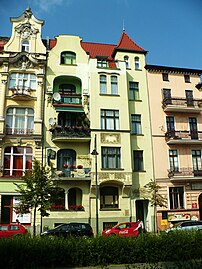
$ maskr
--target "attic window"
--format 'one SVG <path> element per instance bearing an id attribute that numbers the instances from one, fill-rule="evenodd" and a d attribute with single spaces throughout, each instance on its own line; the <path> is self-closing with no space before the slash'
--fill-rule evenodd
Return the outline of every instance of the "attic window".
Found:
<path id="1" fill-rule="evenodd" d="M 129 68 L 129 57 L 128 56 L 124 56 L 124 60 L 126 65 L 126 68 Z"/>
<path id="2" fill-rule="evenodd" d="M 97 67 L 102 68 L 107 68 L 108 67 L 108 63 L 106 59 L 97 59 Z"/>
<path id="3" fill-rule="evenodd" d="M 22 42 L 21 51 L 24 52 L 29 52 L 29 50 L 30 46 L 29 41 L 25 40 L 23 41 Z"/>
<path id="4" fill-rule="evenodd" d="M 140 68 L 140 62 L 139 57 L 135 57 L 134 61 L 135 59 L 135 70 L 139 70 Z"/>
<path id="5" fill-rule="evenodd" d="M 61 55 L 61 64 L 71 65 L 76 64 L 76 54 L 74 52 L 70 52 L 66 51 L 64 52 L 62 52 Z"/>

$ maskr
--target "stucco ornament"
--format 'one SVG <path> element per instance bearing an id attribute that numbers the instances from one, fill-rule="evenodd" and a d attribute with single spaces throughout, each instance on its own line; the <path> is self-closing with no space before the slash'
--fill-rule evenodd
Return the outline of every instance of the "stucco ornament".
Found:
<path id="1" fill-rule="evenodd" d="M 33 63 L 24 55 L 13 65 L 16 67 L 22 70 L 25 70 L 32 67 L 33 65 Z"/>
<path id="2" fill-rule="evenodd" d="M 28 22 L 23 24 L 22 24 L 16 27 L 16 32 L 22 36 L 24 38 L 28 38 L 33 35 L 36 35 L 39 31 L 39 30 L 35 28 Z"/>

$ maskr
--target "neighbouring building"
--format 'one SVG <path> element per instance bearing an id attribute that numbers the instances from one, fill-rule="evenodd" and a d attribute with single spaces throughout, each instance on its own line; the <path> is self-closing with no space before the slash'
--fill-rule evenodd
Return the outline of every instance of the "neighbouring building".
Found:
<path id="1" fill-rule="evenodd" d="M 95 231 L 98 225 L 99 231 L 123 221 L 142 219 L 147 230 L 151 230 L 154 217 L 153 209 L 150 205 L 149 200 L 144 198 L 144 186 L 153 176 L 151 137 L 147 83 L 145 65 L 145 56 L 147 52 L 130 39 L 124 31 L 117 45 L 85 42 L 78 36 L 66 35 L 59 35 L 54 40 L 50 39 L 47 63 L 47 76 L 44 111 L 45 115 L 45 134 L 44 155 L 46 163 L 53 166 L 60 181 L 61 192 L 57 198 L 53 199 L 49 217 L 43 219 L 43 225 L 51 227 L 65 221 L 81 221 L 90 222 Z"/>
<path id="2" fill-rule="evenodd" d="M 161 208 L 157 207 L 158 229 L 161 230 L 179 221 L 194 219 L 198 219 L 202 220 L 202 168 L 201 163 L 202 141 L 202 104 L 200 75 L 202 74 L 202 70 L 151 65 L 146 66 L 148 81 L 149 97 L 151 117 L 153 153 L 155 180 L 160 187 L 159 193 L 167 200 L 167 206 Z"/>
<path id="3" fill-rule="evenodd" d="M 0 222 L 3 223 L 15 222 L 17 217 L 21 223 L 31 225 L 32 221 L 32 215 L 28 214 L 18 217 L 13 208 L 19 201 L 19 195 L 16 191 L 16 187 L 13 183 L 19 183 L 23 181 L 20 178 L 25 170 L 32 169 L 32 160 L 33 156 L 42 162 L 42 152 L 43 142 L 42 135 L 44 87 L 46 60 L 46 48 L 43 43 L 41 37 L 41 29 L 44 22 L 35 18 L 29 7 L 20 17 L 15 18 L 11 18 L 12 28 L 12 33 L 11 37 L 0 37 L 0 144 Z"/>

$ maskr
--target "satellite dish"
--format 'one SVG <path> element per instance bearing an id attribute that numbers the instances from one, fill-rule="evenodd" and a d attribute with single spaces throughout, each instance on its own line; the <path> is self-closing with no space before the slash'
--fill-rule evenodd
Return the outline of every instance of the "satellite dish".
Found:
<path id="1" fill-rule="evenodd" d="M 61 97 L 61 95 L 57 92 L 56 91 L 53 95 L 53 99 L 56 101 L 60 101 Z"/>
<path id="2" fill-rule="evenodd" d="M 56 124 L 55 119 L 51 118 L 50 117 L 48 121 L 51 126 L 55 124 L 55 122 Z"/>

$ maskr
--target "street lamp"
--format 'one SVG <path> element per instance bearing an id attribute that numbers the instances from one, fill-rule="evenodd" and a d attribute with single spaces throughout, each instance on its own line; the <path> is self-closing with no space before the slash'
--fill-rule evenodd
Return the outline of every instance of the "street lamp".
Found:
<path id="1" fill-rule="evenodd" d="M 96 235 L 98 235 L 98 179 L 97 164 L 97 154 L 98 156 L 97 147 L 97 139 L 95 134 L 94 143 L 94 149 L 91 154 L 91 155 L 95 156 L 95 175 L 96 191 Z"/>

